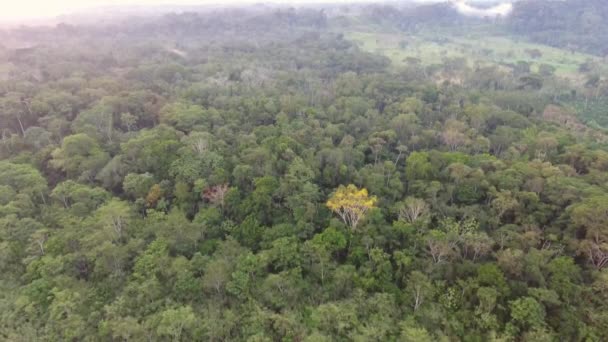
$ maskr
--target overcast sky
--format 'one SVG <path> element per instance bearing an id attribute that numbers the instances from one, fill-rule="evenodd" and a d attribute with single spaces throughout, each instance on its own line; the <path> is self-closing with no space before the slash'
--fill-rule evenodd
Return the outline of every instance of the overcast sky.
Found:
<path id="1" fill-rule="evenodd" d="M 0 0 L 0 18 L 5 19 L 19 19 L 28 18 L 51 17 L 66 13 L 93 7 L 116 5 L 166 5 L 164 4 L 179 5 L 218 4 L 218 3 L 227 4 L 267 2 L 288 3 L 309 2 L 328 2 L 321 0 L 220 0 Z M 332 2 L 365 2 L 365 0 L 336 0 Z"/>
<path id="2" fill-rule="evenodd" d="M 128 5 L 164 5 L 168 4 L 175 5 L 224 4 L 253 3 L 282 3 L 286 4 L 297 3 L 321 3 L 325 2 L 340 3 L 365 2 L 383 2 L 372 0 L 0 0 L 0 19 L 8 20 L 38 18 L 53 17 L 59 15 L 93 7 L 117 5 L 125 6 Z M 447 0 L 411 0 L 409 1 L 428 2 L 438 2 Z"/>

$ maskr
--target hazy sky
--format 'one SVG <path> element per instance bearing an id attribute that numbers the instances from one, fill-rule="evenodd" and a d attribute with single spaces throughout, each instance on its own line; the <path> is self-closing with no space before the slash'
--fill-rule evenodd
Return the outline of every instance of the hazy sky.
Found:
<path id="1" fill-rule="evenodd" d="M 262 2 L 269 3 L 311 3 L 316 2 L 320 3 L 327 2 L 339 3 L 360 2 L 381 2 L 383 1 L 365 0 L 0 0 L 0 20 L 5 20 L 39 18 L 52 17 L 63 14 L 93 7 L 115 5 L 166 5 L 164 4 L 179 5 L 219 4 L 258 3 Z M 439 2 L 447 0 L 411 0 L 409 1 L 428 2 Z"/>
<path id="2" fill-rule="evenodd" d="M 50 17 L 65 13 L 98 6 L 119 5 L 160 5 L 169 4 L 176 5 L 221 4 L 251 3 L 262 2 L 288 3 L 309 2 L 328 2 L 328 0 L 0 0 L 0 19 L 16 19 L 31 18 Z M 370 0 L 335 0 L 331 2 L 370 2 Z"/>

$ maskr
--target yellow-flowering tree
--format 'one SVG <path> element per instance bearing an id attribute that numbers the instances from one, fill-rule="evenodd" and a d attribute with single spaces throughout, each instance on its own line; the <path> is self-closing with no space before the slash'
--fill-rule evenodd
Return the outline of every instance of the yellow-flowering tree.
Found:
<path id="1" fill-rule="evenodd" d="M 369 196 L 366 188 L 359 189 L 354 185 L 340 186 L 332 195 L 326 203 L 327 207 L 340 216 L 344 223 L 348 225 L 352 230 L 356 230 L 358 224 L 368 211 L 373 208 L 377 202 L 377 198 L 374 196 Z"/>

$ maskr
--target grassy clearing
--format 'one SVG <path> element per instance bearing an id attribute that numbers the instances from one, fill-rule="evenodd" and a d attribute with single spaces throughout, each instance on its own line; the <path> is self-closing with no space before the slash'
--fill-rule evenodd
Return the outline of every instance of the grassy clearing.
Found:
<path id="1" fill-rule="evenodd" d="M 576 102 L 572 104 L 575 110 L 583 121 L 592 128 L 608 130 L 608 99 L 592 99 L 588 101 L 581 100 Z"/>
<path id="2" fill-rule="evenodd" d="M 520 41 L 504 36 L 483 35 L 479 33 L 464 35 L 455 35 L 431 33 L 412 35 L 406 33 L 384 32 L 357 32 L 353 31 L 345 33 L 346 37 L 358 43 L 360 47 L 368 51 L 388 56 L 396 66 L 404 65 L 408 57 L 419 58 L 426 65 L 440 63 L 445 57 L 466 57 L 471 63 L 477 61 L 499 63 L 515 63 L 519 61 L 527 61 L 535 67 L 543 63 L 551 65 L 556 68 L 556 74 L 563 76 L 575 75 L 580 64 L 589 59 L 598 59 L 591 55 L 559 49 L 547 46 Z M 538 50 L 542 56 L 533 59 L 527 51 Z"/>
<path id="3" fill-rule="evenodd" d="M 12 64 L 7 63 L 3 63 L 1 64 L 0 65 L 0 80 L 8 80 L 10 72 L 13 71 L 14 68 Z"/>

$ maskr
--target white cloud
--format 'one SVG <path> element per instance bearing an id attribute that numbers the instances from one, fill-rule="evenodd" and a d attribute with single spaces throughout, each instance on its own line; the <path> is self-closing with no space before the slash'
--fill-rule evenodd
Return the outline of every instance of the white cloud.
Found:
<path id="1" fill-rule="evenodd" d="M 480 8 L 474 7 L 470 5 L 464 1 L 460 0 L 452 2 L 453 6 L 462 14 L 467 16 L 482 17 L 486 17 L 507 16 L 512 12 L 513 8 L 513 4 L 509 2 L 503 3 L 492 7 L 486 8 Z"/>

